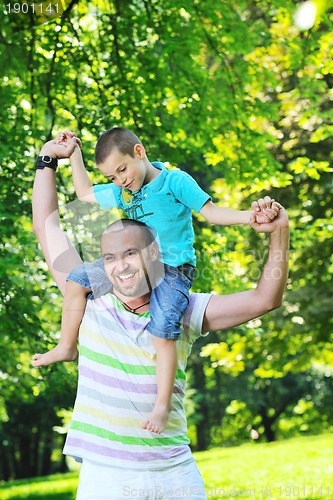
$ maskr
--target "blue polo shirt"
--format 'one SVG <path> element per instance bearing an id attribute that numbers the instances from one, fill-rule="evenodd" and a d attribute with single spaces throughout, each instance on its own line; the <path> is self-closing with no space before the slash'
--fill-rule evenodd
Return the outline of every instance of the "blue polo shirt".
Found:
<path id="1" fill-rule="evenodd" d="M 123 209 L 127 217 L 145 223 L 156 231 L 162 255 L 163 262 L 174 267 L 187 263 L 192 265 L 196 265 L 196 260 L 194 246 L 194 234 L 192 222 L 192 209 L 199 213 L 203 206 L 211 197 L 204 192 L 190 175 L 180 170 L 167 170 L 162 162 L 152 162 L 153 166 L 161 171 L 158 176 L 149 183 L 142 186 L 140 190 L 135 192 L 119 187 L 112 183 L 94 186 L 94 194 L 97 202 L 103 209 L 119 208 Z"/>

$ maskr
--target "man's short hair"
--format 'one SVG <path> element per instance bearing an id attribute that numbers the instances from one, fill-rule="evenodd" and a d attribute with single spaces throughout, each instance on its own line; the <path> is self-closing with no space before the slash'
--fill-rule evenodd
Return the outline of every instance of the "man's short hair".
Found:
<path id="1" fill-rule="evenodd" d="M 124 155 L 130 155 L 133 159 L 134 155 L 134 146 L 138 144 L 142 145 L 142 143 L 138 137 L 131 131 L 129 129 L 117 127 L 113 127 L 102 134 L 99 138 L 96 145 L 95 152 L 95 162 L 97 165 L 103 163 L 115 148 Z"/>
<path id="2" fill-rule="evenodd" d="M 148 226 L 144 223 L 136 220 L 130 219 L 118 219 L 110 224 L 104 231 L 102 236 L 107 233 L 121 231 L 128 227 L 139 227 L 142 232 L 144 242 L 146 248 L 150 245 L 155 241 L 156 237 L 154 230 Z"/>

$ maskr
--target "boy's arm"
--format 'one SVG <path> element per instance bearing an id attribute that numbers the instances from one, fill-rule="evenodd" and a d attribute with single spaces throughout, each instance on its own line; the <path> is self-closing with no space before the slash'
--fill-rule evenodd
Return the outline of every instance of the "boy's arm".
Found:
<path id="1" fill-rule="evenodd" d="M 211 201 L 207 201 L 200 211 L 200 214 L 209 222 L 213 224 L 228 225 L 245 224 L 249 224 L 252 216 L 252 211 L 248 210 L 242 211 L 217 206 Z M 255 210 L 257 221 L 262 223 L 264 222 L 268 222 L 276 217 L 279 211 L 279 204 L 275 202 L 269 196 L 265 196 L 265 198 L 262 198 L 252 204 L 252 209 Z"/>
<path id="2" fill-rule="evenodd" d="M 71 164 L 72 168 L 72 173 L 73 181 L 77 197 L 81 201 L 91 203 L 97 203 L 94 193 L 94 188 L 86 170 L 81 150 L 81 147 L 76 147 L 73 153 L 70 157 Z M 75 139 L 77 140 L 79 145 L 81 146 L 81 141 L 76 137 L 75 133 L 70 130 L 66 130 L 59 135 L 56 141 L 58 144 L 66 146 L 71 141 Z"/>
<path id="3" fill-rule="evenodd" d="M 272 222 L 264 224 L 256 224 L 254 214 L 251 220 L 251 226 L 258 232 L 270 232 L 270 243 L 269 254 L 263 271 L 260 279 L 257 285 L 256 289 L 223 296 L 212 296 L 206 308 L 202 330 L 204 332 L 230 328 L 248 321 L 279 307 L 280 307 L 287 279 L 288 271 L 289 229 L 289 224 L 287 215 L 283 208 L 281 208 L 279 214 Z"/>
<path id="4" fill-rule="evenodd" d="M 200 211 L 200 214 L 209 222 L 213 224 L 227 225 L 244 224 L 250 223 L 251 211 L 243 211 L 235 210 L 223 207 L 219 207 L 209 200 L 205 204 Z"/>
<path id="5" fill-rule="evenodd" d="M 97 203 L 94 193 L 94 188 L 92 183 L 85 168 L 81 150 L 80 148 L 76 148 L 74 152 L 70 158 L 72 168 L 72 172 L 73 180 L 77 197 L 81 201 L 89 203 Z"/>

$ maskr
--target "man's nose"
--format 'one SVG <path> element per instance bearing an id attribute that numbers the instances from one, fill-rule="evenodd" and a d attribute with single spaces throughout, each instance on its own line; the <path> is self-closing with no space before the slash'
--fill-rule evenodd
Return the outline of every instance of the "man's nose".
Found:
<path id="1" fill-rule="evenodd" d="M 127 269 L 128 268 L 128 264 L 125 258 L 119 258 L 116 265 L 117 267 L 117 272 L 121 272 Z"/>

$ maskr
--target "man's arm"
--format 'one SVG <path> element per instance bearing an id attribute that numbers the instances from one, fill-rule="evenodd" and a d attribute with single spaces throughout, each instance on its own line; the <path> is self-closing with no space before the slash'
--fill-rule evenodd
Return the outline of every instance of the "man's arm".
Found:
<path id="1" fill-rule="evenodd" d="M 37 237 L 49 268 L 54 279 L 60 291 L 64 294 L 66 283 L 66 277 L 71 270 L 82 262 L 74 247 L 71 243 L 67 235 L 62 230 L 60 226 L 60 220 L 58 210 L 58 202 L 55 178 L 56 173 L 53 169 L 46 167 L 44 169 L 36 171 L 32 197 L 33 221 L 33 229 Z M 43 146 L 40 154 L 61 158 L 68 158 L 77 146 L 76 140 L 72 139 L 66 147 L 62 145 L 56 144 L 56 141 L 50 141 Z"/>
<path id="2" fill-rule="evenodd" d="M 251 223 L 252 227 L 258 232 L 270 232 L 270 243 L 269 254 L 260 279 L 257 285 L 256 289 L 223 296 L 213 296 L 208 303 L 205 313 L 202 330 L 204 332 L 230 328 L 248 321 L 279 307 L 281 304 L 288 274 L 289 227 L 288 218 L 284 209 L 281 209 L 279 215 L 272 222 L 265 224 L 256 224 L 254 214 Z"/>

